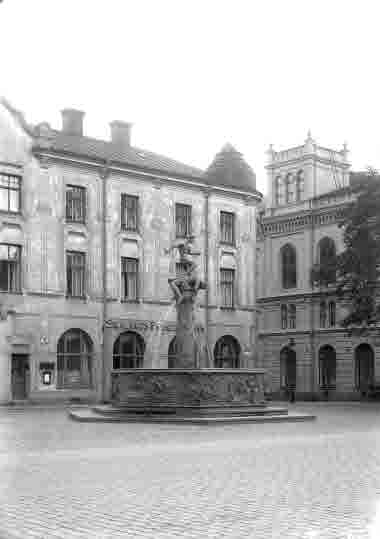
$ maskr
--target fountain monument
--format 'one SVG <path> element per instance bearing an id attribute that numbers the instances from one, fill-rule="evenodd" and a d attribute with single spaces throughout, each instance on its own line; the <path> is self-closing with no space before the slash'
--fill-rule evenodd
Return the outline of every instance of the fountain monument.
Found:
<path id="1" fill-rule="evenodd" d="M 287 408 L 269 406 L 264 397 L 264 369 L 233 369 L 211 368 L 211 360 L 206 340 L 201 327 L 195 316 L 195 305 L 198 294 L 208 286 L 200 278 L 197 265 L 192 258 L 191 238 L 174 246 L 179 250 L 181 271 L 175 278 L 169 279 L 169 285 L 173 293 L 176 309 L 176 357 L 174 368 L 166 369 L 121 369 L 112 372 L 112 405 L 95 407 L 91 410 L 71 410 L 70 415 L 73 419 L 84 421 L 141 421 L 207 423 L 214 422 L 286 420 L 312 419 L 312 416 L 289 414 Z"/>

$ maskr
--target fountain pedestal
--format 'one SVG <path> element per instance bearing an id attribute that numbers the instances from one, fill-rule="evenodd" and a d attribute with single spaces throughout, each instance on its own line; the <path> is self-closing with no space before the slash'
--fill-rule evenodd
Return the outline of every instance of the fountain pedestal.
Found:
<path id="1" fill-rule="evenodd" d="M 232 407 L 238 407 L 245 408 L 255 406 L 265 406 L 264 393 L 264 377 L 265 371 L 261 369 L 245 370 L 223 369 L 140 369 L 138 370 L 126 370 L 112 373 L 112 401 L 113 405 L 127 412 L 149 411 L 149 413 L 172 413 L 178 416 L 190 413 L 195 414 L 217 408 L 226 411 Z"/>

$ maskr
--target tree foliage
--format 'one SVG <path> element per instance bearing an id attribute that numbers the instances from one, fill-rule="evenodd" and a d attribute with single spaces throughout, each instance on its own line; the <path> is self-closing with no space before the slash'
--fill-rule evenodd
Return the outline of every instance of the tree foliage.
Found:
<path id="1" fill-rule="evenodd" d="M 337 297 L 345 302 L 349 307 L 349 314 L 339 323 L 346 328 L 351 328 L 355 327 L 368 328 L 375 326 L 380 319 L 380 308 L 376 300 L 380 272 L 380 176 L 373 170 L 368 170 L 367 174 L 358 175 L 352 183 L 349 190 L 352 195 L 352 200 L 343 210 L 339 225 L 343 232 L 344 250 L 322 267 L 317 265 L 312 268 L 311 278 L 314 283 L 320 286 L 326 286 L 335 280 Z"/>

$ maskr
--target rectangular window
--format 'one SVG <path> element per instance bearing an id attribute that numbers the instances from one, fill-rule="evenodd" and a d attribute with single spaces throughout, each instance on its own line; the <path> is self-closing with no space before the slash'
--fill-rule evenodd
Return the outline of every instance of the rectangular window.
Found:
<path id="1" fill-rule="evenodd" d="M 4 244 L 0 244 L 0 290 L 10 292 L 19 292 L 21 289 L 21 247 L 16 245 Z"/>
<path id="2" fill-rule="evenodd" d="M 222 307 L 230 308 L 234 308 L 234 289 L 235 275 L 235 271 L 230 269 L 220 269 L 221 289 L 221 303 Z"/>
<path id="3" fill-rule="evenodd" d="M 191 213 L 192 207 L 188 205 L 182 204 L 176 204 L 176 216 L 175 214 L 176 221 L 176 237 L 186 237 L 190 236 L 192 232 L 191 219 Z"/>
<path id="4" fill-rule="evenodd" d="M 133 231 L 138 231 L 138 203 L 139 197 L 125 194 L 121 194 L 121 228 L 126 230 Z"/>
<path id="5" fill-rule="evenodd" d="M 221 242 L 233 245 L 235 244 L 235 214 L 233 213 L 221 211 L 220 216 Z"/>
<path id="6" fill-rule="evenodd" d="M 71 185 L 67 185 L 66 192 L 66 220 L 70 222 L 85 223 L 86 217 L 86 189 L 83 187 L 75 186 Z"/>
<path id="7" fill-rule="evenodd" d="M 20 212 L 21 208 L 21 177 L 15 175 L 0 173 L 0 210 L 8 212 Z"/>
<path id="8" fill-rule="evenodd" d="M 288 312 L 287 305 L 283 305 L 285 304 L 281 305 L 281 325 L 282 329 L 287 329 L 288 323 Z"/>
<path id="9" fill-rule="evenodd" d="M 85 254 L 80 252 L 69 251 L 66 253 L 67 273 L 67 295 L 70 297 L 79 297 L 83 298 L 85 295 Z"/>
<path id="10" fill-rule="evenodd" d="M 296 306 L 292 304 L 290 305 L 289 306 L 289 328 L 291 329 L 295 329 L 296 327 Z"/>
<path id="11" fill-rule="evenodd" d="M 121 269 L 122 291 L 122 298 L 125 300 L 129 300 L 136 301 L 138 298 L 138 261 L 137 259 L 122 257 L 121 262 Z"/>

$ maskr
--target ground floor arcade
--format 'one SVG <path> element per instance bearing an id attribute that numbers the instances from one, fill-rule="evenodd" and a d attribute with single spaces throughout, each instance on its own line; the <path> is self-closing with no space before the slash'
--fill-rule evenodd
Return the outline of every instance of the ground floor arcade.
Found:
<path id="1" fill-rule="evenodd" d="M 108 320 L 103 330 L 99 315 L 89 310 L 87 316 L 53 312 L 17 315 L 13 313 L 0 322 L 0 403 L 25 400 L 37 402 L 78 401 L 93 401 L 108 400 L 110 393 L 110 375 L 113 370 L 136 368 L 170 368 L 175 366 L 176 349 L 174 320 L 160 325 L 157 319 L 117 318 Z M 246 324 L 222 324 L 214 322 L 209 329 L 209 349 L 212 367 L 233 368 L 254 367 Z"/>
<path id="2" fill-rule="evenodd" d="M 314 334 L 293 332 L 278 334 L 260 334 L 259 339 L 259 345 L 261 352 L 260 365 L 268 370 L 272 395 L 276 398 L 290 398 L 294 393 L 296 398 L 302 399 L 333 400 L 357 400 L 375 397 L 379 391 L 380 381 L 380 343 L 375 336 L 358 337 L 350 336 L 341 330 L 328 331 Z"/>

